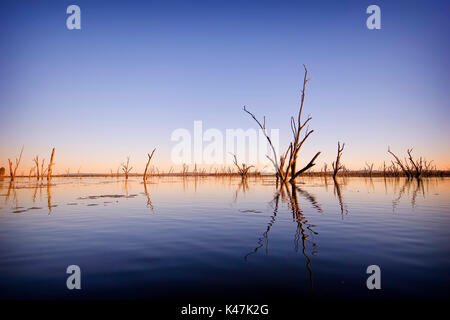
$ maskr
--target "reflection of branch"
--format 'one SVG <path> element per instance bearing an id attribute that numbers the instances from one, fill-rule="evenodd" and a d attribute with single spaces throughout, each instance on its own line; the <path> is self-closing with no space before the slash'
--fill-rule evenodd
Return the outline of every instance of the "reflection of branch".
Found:
<path id="1" fill-rule="evenodd" d="M 297 191 L 308 200 L 310 201 L 312 205 L 318 212 L 322 212 L 323 211 L 320 205 L 316 200 L 314 196 L 305 190 L 301 189 L 300 187 L 296 186 Z"/>
<path id="2" fill-rule="evenodd" d="M 403 185 L 400 190 L 397 198 L 396 198 L 392 201 L 393 211 L 394 212 L 398 205 L 405 191 L 407 186 L 409 183 L 409 179 L 404 181 Z"/>
<path id="3" fill-rule="evenodd" d="M 272 215 L 268 224 L 266 230 L 263 234 L 263 237 L 258 238 L 258 246 L 251 252 L 250 252 L 244 256 L 244 259 L 247 260 L 247 258 L 251 255 L 256 253 L 264 244 L 263 245 L 263 240 L 266 239 L 266 254 L 268 254 L 268 235 L 272 226 L 275 222 L 276 216 L 278 212 L 278 206 L 279 202 L 280 194 L 281 193 L 277 192 L 274 197 L 274 199 L 270 202 L 274 204 L 273 215 Z"/>

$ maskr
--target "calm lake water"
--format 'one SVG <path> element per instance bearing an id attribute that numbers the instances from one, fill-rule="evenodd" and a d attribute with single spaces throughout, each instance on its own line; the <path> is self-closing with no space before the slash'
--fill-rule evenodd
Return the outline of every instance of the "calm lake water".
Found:
<path id="1" fill-rule="evenodd" d="M 54 178 L 50 186 L 33 181 L 19 180 L 15 189 L 9 189 L 9 180 L 0 181 L 0 299 L 61 299 L 134 298 L 144 299 L 204 301 L 226 299 L 241 299 L 264 302 L 276 300 L 295 300 L 301 297 L 316 299 L 450 299 L 450 178 L 429 178 L 420 183 L 403 179 L 365 178 L 346 178 L 336 187 L 331 179 L 305 177 L 298 182 L 296 188 L 287 187 L 278 192 L 273 177 L 250 178 L 245 183 L 239 178 L 187 177 L 151 177 L 145 187 L 140 178 L 130 178 L 127 182 L 113 178 Z M 66 285 L 66 268 L 70 265 L 80 265 L 82 290 L 67 290 Z M 366 286 L 366 267 L 377 264 L 381 269 L 381 290 L 368 290 Z"/>

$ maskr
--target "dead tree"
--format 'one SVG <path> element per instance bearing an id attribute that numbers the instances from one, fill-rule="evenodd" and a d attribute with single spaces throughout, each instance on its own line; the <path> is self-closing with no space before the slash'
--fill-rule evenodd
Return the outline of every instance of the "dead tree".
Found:
<path id="1" fill-rule="evenodd" d="M 41 168 L 41 180 L 43 180 L 45 175 L 46 175 L 47 171 L 48 171 L 48 167 L 44 169 L 45 159 L 42 159 Z"/>
<path id="2" fill-rule="evenodd" d="M 405 160 L 405 164 L 391 151 L 389 145 L 388 148 L 388 153 L 390 153 L 394 158 L 396 162 L 396 163 L 401 169 L 407 178 L 412 178 L 412 175 L 410 169 Z"/>
<path id="3" fill-rule="evenodd" d="M 147 163 L 145 167 L 143 178 L 144 183 L 146 182 L 147 178 L 147 173 L 150 162 L 156 149 L 157 148 L 153 149 L 152 153 L 150 154 L 148 154 L 148 159 Z"/>
<path id="4" fill-rule="evenodd" d="M 36 170 L 36 178 L 38 181 L 40 177 L 39 164 L 39 158 L 37 154 L 36 156 L 33 160 L 35 164 Z"/>
<path id="5" fill-rule="evenodd" d="M 127 161 L 126 164 L 124 163 L 121 164 L 122 168 L 122 172 L 123 171 L 125 175 L 125 178 L 127 181 L 129 173 L 132 169 L 134 167 L 129 167 L 129 157 L 127 157 Z"/>
<path id="6" fill-rule="evenodd" d="M 413 149 L 411 148 L 412 149 L 408 149 L 407 151 L 409 158 L 408 158 L 414 170 L 410 170 L 412 171 L 415 178 L 417 179 L 421 178 L 422 174 L 423 166 L 423 161 L 421 156 L 418 160 L 414 160 L 412 157 L 411 153 Z"/>
<path id="7" fill-rule="evenodd" d="M 339 140 L 338 142 L 337 155 L 336 159 L 337 160 L 332 162 L 333 174 L 333 179 L 336 179 L 337 173 L 338 175 L 339 170 L 343 169 L 343 164 L 342 166 L 340 162 L 342 154 L 345 144 L 344 142 L 341 148 Z"/>
<path id="8" fill-rule="evenodd" d="M 433 170 L 432 164 L 433 160 L 428 162 L 426 161 L 428 160 L 424 160 L 424 164 L 423 173 L 425 175 L 431 175 Z"/>
<path id="9" fill-rule="evenodd" d="M 24 147 L 22 147 L 19 157 L 15 159 L 14 168 L 13 170 L 13 162 L 9 159 L 8 158 L 10 173 L 11 181 L 14 181 L 16 176 L 17 170 L 19 166 L 23 152 Z"/>
<path id="10" fill-rule="evenodd" d="M 328 171 L 328 167 L 327 163 L 324 163 L 323 169 L 323 173 L 326 177 Z"/>
<path id="11" fill-rule="evenodd" d="M 35 168 L 33 167 L 31 168 L 30 168 L 28 177 L 29 179 L 30 181 L 31 179 L 31 177 L 34 172 Z"/>
<path id="12" fill-rule="evenodd" d="M 248 166 L 244 163 L 242 163 L 242 166 L 239 166 L 238 162 L 237 164 L 237 159 L 236 155 L 233 155 L 234 159 L 233 161 L 238 170 L 238 172 L 243 178 L 247 177 L 249 169 L 250 170 L 253 166 L 254 165 Z"/>
<path id="13" fill-rule="evenodd" d="M 373 163 L 369 165 L 366 161 L 365 163 L 366 167 L 365 170 L 367 175 L 368 174 L 371 178 L 372 176 L 373 168 L 374 164 Z"/>
<path id="14" fill-rule="evenodd" d="M 391 160 L 391 164 L 392 164 L 390 168 L 390 171 L 393 176 L 398 177 L 399 175 L 399 170 L 397 165 Z"/>
<path id="15" fill-rule="evenodd" d="M 47 177 L 47 181 L 50 181 L 52 176 L 52 172 L 53 162 L 54 158 L 55 148 L 53 148 L 52 151 L 49 164 L 48 166 Z"/>
<path id="16" fill-rule="evenodd" d="M 264 116 L 262 124 L 254 114 L 247 110 L 244 105 L 244 111 L 252 117 L 261 129 L 268 142 L 273 154 L 272 156 L 267 155 L 268 159 L 272 162 L 278 179 L 285 183 L 290 175 L 290 181 L 294 181 L 300 175 L 315 165 L 314 162 L 320 154 L 318 151 L 316 154 L 306 166 L 297 171 L 297 160 L 300 150 L 304 143 L 313 132 L 313 130 L 309 130 L 306 126 L 312 118 L 308 117 L 303 123 L 301 118 L 305 99 L 306 84 L 310 79 L 307 78 L 307 69 L 305 65 L 304 66 L 305 71 L 299 111 L 297 118 L 291 117 L 291 128 L 293 135 L 293 140 L 288 147 L 284 154 L 280 155 L 278 163 L 278 156 L 271 140 L 266 130 L 266 122 Z M 301 139 L 301 135 L 304 128 L 305 132 Z"/>

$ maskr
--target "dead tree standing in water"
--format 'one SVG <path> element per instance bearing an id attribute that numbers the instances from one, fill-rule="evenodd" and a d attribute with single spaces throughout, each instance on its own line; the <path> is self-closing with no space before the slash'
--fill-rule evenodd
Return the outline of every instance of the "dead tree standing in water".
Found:
<path id="1" fill-rule="evenodd" d="M 38 181 L 40 176 L 39 165 L 39 158 L 37 155 L 33 160 L 35 164 L 36 168 L 36 178 Z"/>
<path id="2" fill-rule="evenodd" d="M 423 161 L 422 157 L 416 160 L 414 160 L 411 153 L 413 149 L 407 149 L 408 158 L 405 157 L 404 162 L 403 162 L 391 151 L 388 146 L 388 151 L 395 159 L 396 163 L 401 169 L 407 178 L 410 179 L 414 178 L 419 179 L 421 178 L 424 172 L 426 173 L 429 166 L 430 166 L 431 162 Z M 425 172 L 424 170 L 425 166 Z"/>
<path id="3" fill-rule="evenodd" d="M 52 176 L 52 169 L 54 157 L 55 149 L 54 147 L 52 150 L 49 166 L 48 164 L 47 180 L 48 181 L 50 181 Z"/>
<path id="4" fill-rule="evenodd" d="M 333 179 L 336 179 L 336 177 L 340 169 L 341 170 L 343 167 L 344 166 L 340 164 L 340 162 L 343 150 L 344 150 L 345 143 L 344 142 L 341 148 L 340 143 L 338 140 L 338 145 L 336 161 L 334 163 L 334 161 L 332 162 L 333 174 Z"/>
<path id="5" fill-rule="evenodd" d="M 288 182 L 288 178 L 290 175 L 290 181 L 294 182 L 297 177 L 307 170 L 314 166 L 314 162 L 320 154 L 318 151 L 316 154 L 306 166 L 297 171 L 297 160 L 299 152 L 304 143 L 314 130 L 310 130 L 306 126 L 312 118 L 308 117 L 303 123 L 301 119 L 305 98 L 306 83 L 311 79 L 307 79 L 307 69 L 305 65 L 304 66 L 305 71 L 299 111 L 297 119 L 291 118 L 291 128 L 293 135 L 293 140 L 289 145 L 285 153 L 281 155 L 278 163 L 278 156 L 266 129 L 265 116 L 262 123 L 258 120 L 254 114 L 247 110 L 244 105 L 244 111 L 252 117 L 261 129 L 268 142 L 273 154 L 272 156 L 267 156 L 272 163 L 275 169 L 277 180 L 280 179 L 282 183 Z M 306 131 L 302 139 L 301 136 L 302 130 L 306 127 Z"/>
<path id="6" fill-rule="evenodd" d="M 151 154 L 148 154 L 148 159 L 145 169 L 143 179 L 144 183 L 146 182 L 147 178 L 147 173 L 150 162 L 156 149 L 156 147 L 152 152 Z"/>
<path id="7" fill-rule="evenodd" d="M 134 167 L 129 167 L 129 157 L 127 157 L 127 161 L 126 164 L 122 163 L 121 165 L 122 167 L 122 171 L 123 171 L 125 175 L 125 178 L 127 181 L 129 173 L 132 169 Z"/>
<path id="8" fill-rule="evenodd" d="M 19 157 L 20 158 L 16 158 L 15 161 L 14 170 L 13 168 L 13 164 L 11 160 L 9 159 L 8 158 L 10 173 L 11 181 L 14 181 L 15 179 L 16 173 L 20 163 L 24 147 L 22 147 Z"/>
<path id="9" fill-rule="evenodd" d="M 414 169 L 414 173 L 413 174 L 416 179 L 420 179 L 422 175 L 423 165 L 423 161 L 421 156 L 419 159 L 420 160 L 414 160 L 411 155 L 412 149 L 408 149 L 407 151 L 409 158 L 408 158 Z"/>
<path id="10" fill-rule="evenodd" d="M 238 169 L 238 173 L 240 174 L 242 178 L 246 178 L 248 174 L 248 172 L 253 166 L 254 165 L 248 166 L 244 163 L 242 163 L 242 167 L 237 163 L 237 159 L 236 155 L 233 155 L 234 159 L 234 161 L 233 159 L 235 165 Z"/>
<path id="11" fill-rule="evenodd" d="M 366 161 L 365 163 L 366 167 L 365 169 L 365 173 L 369 175 L 369 177 L 372 177 L 373 169 L 374 164 L 373 163 L 369 165 Z"/>
<path id="12" fill-rule="evenodd" d="M 400 159 L 391 151 L 389 145 L 388 148 L 388 153 L 390 153 L 395 159 L 396 163 L 401 169 L 407 178 L 412 178 L 411 172 L 407 169 L 407 165 L 404 165 Z"/>

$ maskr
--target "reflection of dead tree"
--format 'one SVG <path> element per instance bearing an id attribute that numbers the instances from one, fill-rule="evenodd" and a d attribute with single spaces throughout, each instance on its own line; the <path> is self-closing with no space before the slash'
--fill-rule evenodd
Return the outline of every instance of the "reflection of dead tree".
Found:
<path id="1" fill-rule="evenodd" d="M 411 204 L 413 208 L 416 206 L 416 200 L 418 192 L 421 191 L 421 192 L 424 198 L 425 196 L 425 192 L 423 183 L 421 179 L 416 179 L 417 183 L 417 185 L 413 192 L 412 191 Z"/>
<path id="2" fill-rule="evenodd" d="M 283 183 L 280 188 L 276 193 L 271 203 L 274 203 L 274 210 L 263 236 L 258 239 L 258 245 L 252 252 L 248 253 L 245 257 L 246 260 L 251 255 L 256 253 L 260 248 L 264 246 L 264 239 L 266 243 L 266 254 L 268 254 L 268 248 L 269 240 L 268 235 L 275 221 L 278 211 L 280 195 L 283 201 L 288 201 L 288 205 L 292 212 L 294 221 L 297 223 L 297 229 L 294 238 L 294 248 L 297 253 L 300 243 L 302 247 L 301 251 L 306 260 L 306 267 L 309 277 L 312 290 L 314 290 L 313 283 L 313 275 L 311 263 L 311 259 L 307 252 L 307 245 L 311 240 L 313 248 L 317 248 L 317 244 L 312 239 L 313 236 L 319 234 L 312 229 L 313 225 L 309 224 L 298 202 L 297 190 L 307 199 L 312 202 L 314 207 L 319 211 L 321 210 L 314 197 L 303 190 L 299 190 L 294 183 L 287 184 Z M 316 255 L 317 251 L 312 251 L 311 254 Z"/>
<path id="3" fill-rule="evenodd" d="M 403 184 L 399 191 L 398 196 L 392 201 L 392 205 L 393 211 L 393 213 L 398 206 L 402 198 L 406 191 L 407 191 L 409 195 L 411 193 L 411 205 L 413 208 L 417 205 L 416 204 L 417 195 L 420 191 L 425 198 L 425 191 L 423 181 L 422 179 L 416 179 L 417 183 L 415 187 L 411 192 L 411 187 L 414 182 L 414 180 L 410 179 L 405 179 L 404 181 L 403 179 Z"/>
<path id="4" fill-rule="evenodd" d="M 134 167 L 129 167 L 129 163 L 130 157 L 127 157 L 127 161 L 126 164 L 124 163 L 121 164 L 122 168 L 122 172 L 123 171 L 125 175 L 125 178 L 127 181 L 129 173 L 132 169 Z"/>
<path id="5" fill-rule="evenodd" d="M 283 183 L 287 181 L 289 176 L 291 181 L 293 181 L 300 175 L 315 165 L 314 162 L 320 154 L 318 151 L 316 154 L 306 166 L 297 171 L 297 160 L 299 152 L 304 143 L 313 132 L 307 127 L 302 139 L 301 136 L 302 131 L 312 118 L 308 117 L 303 123 L 301 119 L 305 96 L 306 85 L 309 80 L 307 77 L 307 68 L 304 66 L 305 71 L 299 111 L 297 119 L 291 118 L 291 128 L 293 135 L 293 140 L 283 155 L 280 155 L 279 162 L 278 161 L 278 156 L 271 140 L 266 130 L 265 116 L 262 123 L 259 121 L 254 114 L 247 110 L 244 105 L 244 111 L 252 117 L 261 129 L 268 142 L 273 154 L 272 156 L 267 156 L 274 166 L 277 178 L 281 180 Z"/>
<path id="6" fill-rule="evenodd" d="M 341 191 L 340 185 L 335 178 L 334 183 L 334 191 L 335 195 L 337 195 L 341 211 L 342 219 L 343 217 L 344 210 L 345 211 L 347 215 L 348 211 L 343 200 L 343 199 Z"/>
<path id="7" fill-rule="evenodd" d="M 156 149 L 157 148 L 153 149 L 152 153 L 150 154 L 148 154 L 148 160 L 145 167 L 143 178 L 144 183 L 146 182 L 147 178 L 147 173 L 150 162 Z"/>
<path id="8" fill-rule="evenodd" d="M 22 157 L 24 147 L 22 147 L 19 157 L 15 159 L 14 168 L 13 170 L 13 162 L 9 159 L 8 158 L 10 173 L 11 181 L 15 181 L 16 174 Z"/>
<path id="9" fill-rule="evenodd" d="M 247 179 L 243 177 L 239 183 L 237 188 L 235 194 L 234 202 L 237 202 L 237 198 L 240 191 L 242 189 L 243 192 L 245 196 L 245 194 L 249 188 L 248 179 Z"/>
<path id="10" fill-rule="evenodd" d="M 16 189 L 13 181 L 9 181 L 8 191 L 7 192 L 5 200 L 5 204 L 8 203 L 11 192 L 13 193 L 13 200 L 15 203 L 16 208 L 19 206 L 18 201 L 18 199 Z"/>
<path id="11" fill-rule="evenodd" d="M 33 203 L 35 203 L 38 189 L 39 184 L 37 183 L 36 182 L 33 196 Z"/>
<path id="12" fill-rule="evenodd" d="M 368 180 L 367 177 L 364 178 L 365 184 L 368 185 L 368 190 L 374 192 L 375 192 L 375 186 L 373 182 L 372 176 L 369 176 Z"/>
<path id="13" fill-rule="evenodd" d="M 48 183 L 51 179 L 52 175 L 52 169 L 54 157 L 55 149 L 54 147 L 52 150 L 49 166 L 48 164 L 47 179 Z"/>
<path id="14" fill-rule="evenodd" d="M 147 188 L 147 185 L 144 181 L 144 186 L 145 194 L 147 198 L 147 206 L 149 206 L 152 210 L 153 212 L 154 208 L 152 204 L 150 196 Z"/>
<path id="15" fill-rule="evenodd" d="M 13 184 L 13 181 L 9 181 L 8 189 L 5 199 L 5 204 L 7 204 L 10 196 Z"/>
<path id="16" fill-rule="evenodd" d="M 336 159 L 337 160 L 332 162 L 333 172 L 333 179 L 336 179 L 336 177 L 338 173 L 343 167 L 340 163 L 341 158 L 343 150 L 344 150 L 345 143 L 344 142 L 341 148 L 340 143 L 338 140 L 337 156 Z"/>
<path id="17" fill-rule="evenodd" d="M 313 275 L 311 265 L 311 258 L 308 256 L 306 243 L 309 239 L 311 234 L 318 234 L 312 230 L 312 226 L 308 224 L 308 221 L 304 215 L 303 211 L 299 205 L 297 195 L 297 189 L 294 184 L 291 184 L 291 189 L 290 200 L 291 208 L 294 220 L 297 222 L 297 229 L 296 234 L 294 238 L 294 243 L 296 252 L 298 251 L 300 238 L 301 238 L 302 248 L 302 253 L 306 260 L 306 267 L 308 271 L 310 281 L 311 289 L 314 290 L 313 281 Z M 316 247 L 317 245 L 313 240 L 313 246 Z M 313 250 L 312 254 L 314 255 L 317 253 Z M 287 194 L 289 194 L 289 190 L 287 190 Z M 287 185 L 284 186 L 288 189 Z M 305 230 L 309 230 L 309 233 Z"/>
<path id="18" fill-rule="evenodd" d="M 48 203 L 49 215 L 51 212 L 53 207 L 52 205 L 51 188 L 51 183 L 47 183 L 47 197 Z"/>
<path id="19" fill-rule="evenodd" d="M 240 177 L 246 178 L 248 174 L 248 172 L 253 166 L 254 165 L 248 166 L 244 163 L 242 163 L 242 167 L 237 163 L 237 159 L 236 155 L 233 155 L 234 158 L 233 161 L 238 170 L 238 173 L 242 176 Z"/>

